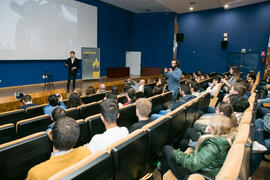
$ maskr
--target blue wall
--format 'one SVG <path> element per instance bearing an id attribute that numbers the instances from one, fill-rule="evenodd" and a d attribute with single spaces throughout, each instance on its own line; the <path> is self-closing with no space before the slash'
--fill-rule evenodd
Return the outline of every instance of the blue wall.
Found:
<path id="1" fill-rule="evenodd" d="M 150 13 L 152 14 L 146 13 L 148 14 L 134 14 L 133 19 L 132 45 L 132 50 L 137 51 L 142 51 L 141 63 L 142 67 L 164 67 L 170 65 L 170 61 L 173 55 L 172 51 L 173 51 L 174 19 L 174 13 Z"/>
<path id="2" fill-rule="evenodd" d="M 242 48 L 251 49 L 251 52 L 260 52 L 263 50 L 267 51 L 268 38 L 270 34 L 270 6 L 270 2 L 228 10 L 221 8 L 212 10 L 183 14 L 178 15 L 179 32 L 184 33 L 184 43 L 180 44 L 178 50 L 178 59 L 180 59 L 181 69 L 186 72 L 190 72 L 202 69 L 206 72 L 211 72 L 215 71 L 220 73 L 226 71 L 227 57 L 227 52 L 240 52 Z M 135 14 L 134 18 L 132 46 L 133 50 L 142 51 L 142 65 L 160 67 L 169 66 L 172 55 L 173 35 L 173 31 L 174 15 L 165 13 L 151 14 Z M 221 42 L 226 31 L 229 35 L 229 45 L 227 50 L 221 50 Z M 258 69 L 260 70 L 264 67 L 259 60 Z"/>
<path id="3" fill-rule="evenodd" d="M 270 2 L 228 10 L 222 8 L 211 10 L 177 15 L 179 27 L 179 32 L 184 32 L 184 43 L 180 44 L 178 51 L 178 57 L 181 62 L 181 69 L 186 72 L 195 71 L 199 69 L 209 72 L 215 71 L 222 72 L 226 71 L 227 58 L 227 52 L 240 52 L 242 48 L 251 49 L 251 52 L 257 52 L 266 51 L 270 29 Z M 130 50 L 142 52 L 142 67 L 163 67 L 170 66 L 170 61 L 172 57 L 173 39 L 174 13 L 168 13 L 135 14 L 124 10 L 101 2 L 96 0 L 78 0 L 98 7 L 98 45 L 101 49 L 101 76 L 106 75 L 106 67 L 121 67 L 125 66 L 125 52 Z M 0 78 L 2 81 L 0 87 L 38 83 L 42 83 L 42 73 L 46 70 L 53 72 L 55 81 L 67 80 L 67 70 L 63 67 L 64 60 L 57 60 L 53 61 L 47 60 L 43 61 L 0 61 Z M 221 41 L 225 32 L 229 33 L 229 45 L 227 50 L 221 50 Z M 263 65 L 259 62 L 258 69 L 262 69 Z"/>
<path id="4" fill-rule="evenodd" d="M 95 0 L 80 0 L 81 2 L 96 6 L 98 9 L 98 47 L 101 48 L 101 76 L 105 76 L 107 67 L 121 67 L 125 66 L 125 52 L 131 49 L 131 43 L 132 21 L 133 13 Z M 0 60 L 0 80 L 3 80 L 0 84 L 0 88 L 3 87 L 39 83 L 43 83 L 42 75 L 44 71 L 49 70 L 53 73 L 55 81 L 67 80 L 67 69 L 64 68 L 64 60 L 45 60 L 37 61 L 39 60 L 23 61 L 6 61 Z M 81 69 L 80 74 L 78 78 L 81 78 Z"/>

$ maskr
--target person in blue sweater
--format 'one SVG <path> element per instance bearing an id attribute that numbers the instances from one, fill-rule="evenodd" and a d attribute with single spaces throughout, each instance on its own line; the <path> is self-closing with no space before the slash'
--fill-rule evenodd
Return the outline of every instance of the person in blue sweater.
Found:
<path id="1" fill-rule="evenodd" d="M 167 79 L 168 77 L 168 90 L 170 90 L 172 92 L 173 96 L 173 104 L 175 104 L 177 99 L 177 96 L 179 91 L 180 85 L 180 81 L 182 74 L 182 72 L 180 68 L 179 67 L 179 60 L 175 59 L 174 58 L 171 62 L 171 64 L 172 68 L 165 68 L 164 70 L 164 74 Z"/>
<path id="2" fill-rule="evenodd" d="M 48 98 L 48 102 L 50 103 L 43 108 L 44 114 L 46 114 L 51 115 L 52 111 L 56 108 L 58 107 L 62 107 L 63 109 L 67 109 L 66 105 L 62 102 L 62 96 L 60 95 L 58 96 L 54 94 L 51 94 Z"/>

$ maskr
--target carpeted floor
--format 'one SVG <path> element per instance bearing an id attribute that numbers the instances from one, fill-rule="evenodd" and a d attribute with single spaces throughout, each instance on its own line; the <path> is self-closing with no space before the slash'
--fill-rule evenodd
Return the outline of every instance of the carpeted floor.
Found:
<path id="1" fill-rule="evenodd" d="M 252 180 L 265 180 L 270 179 L 270 162 L 264 161 L 262 161 L 258 169 L 257 169 L 252 177 Z"/>

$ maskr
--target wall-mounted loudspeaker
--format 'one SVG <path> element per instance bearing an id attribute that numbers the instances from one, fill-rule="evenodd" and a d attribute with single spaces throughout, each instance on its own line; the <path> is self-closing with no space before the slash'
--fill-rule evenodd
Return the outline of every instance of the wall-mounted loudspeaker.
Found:
<path id="1" fill-rule="evenodd" d="M 177 33 L 176 41 L 179 43 L 183 42 L 184 40 L 184 33 Z"/>
<path id="2" fill-rule="evenodd" d="M 228 41 L 222 41 L 221 43 L 221 47 L 223 50 L 228 48 Z"/>

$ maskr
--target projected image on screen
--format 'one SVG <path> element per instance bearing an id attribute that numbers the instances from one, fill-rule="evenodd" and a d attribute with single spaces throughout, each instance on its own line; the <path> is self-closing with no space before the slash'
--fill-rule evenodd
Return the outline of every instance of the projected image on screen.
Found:
<path id="1" fill-rule="evenodd" d="M 0 59 L 64 59 L 70 50 L 75 50 L 79 59 L 81 47 L 97 47 L 97 8 L 71 0 L 6 0 L 4 1 L 0 1 L 0 18 L 4 21 L 0 30 Z"/>

